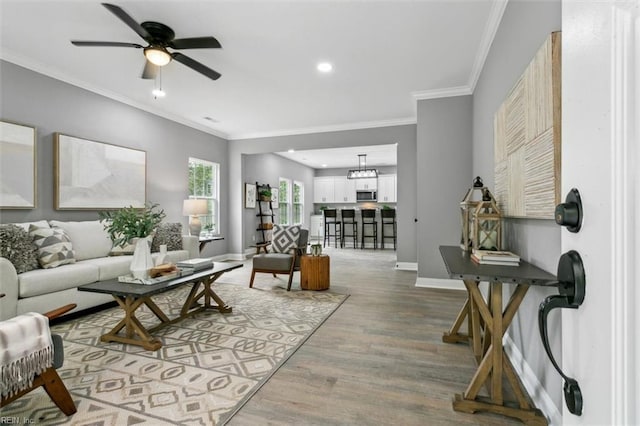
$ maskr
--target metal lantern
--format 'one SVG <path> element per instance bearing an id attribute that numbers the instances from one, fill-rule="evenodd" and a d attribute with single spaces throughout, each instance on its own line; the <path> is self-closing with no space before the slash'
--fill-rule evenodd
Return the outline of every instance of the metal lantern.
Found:
<path id="1" fill-rule="evenodd" d="M 476 177 L 472 187 L 467 192 L 464 198 L 460 204 L 462 233 L 461 238 L 461 248 L 465 251 L 481 249 L 486 250 L 499 250 L 501 246 L 501 215 L 494 197 L 491 193 L 488 188 L 484 187 L 481 177 Z"/>

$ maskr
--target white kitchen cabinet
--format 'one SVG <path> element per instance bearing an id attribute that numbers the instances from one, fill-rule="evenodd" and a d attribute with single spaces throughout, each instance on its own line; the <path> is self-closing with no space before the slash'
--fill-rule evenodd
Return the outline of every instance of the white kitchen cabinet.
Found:
<path id="1" fill-rule="evenodd" d="M 378 185 L 377 202 L 397 202 L 397 190 L 396 175 L 378 175 Z"/>
<path id="2" fill-rule="evenodd" d="M 358 179 L 354 179 L 355 181 L 356 190 L 369 191 L 375 191 L 377 188 L 377 178 L 362 178 Z"/>
<path id="3" fill-rule="evenodd" d="M 334 202 L 334 177 L 315 177 L 314 180 L 314 203 L 325 203 Z"/>
<path id="4" fill-rule="evenodd" d="M 334 179 L 334 202 L 340 203 L 344 202 L 351 203 L 356 203 L 356 187 L 355 180 L 351 179 L 347 179 L 346 176 L 335 176 Z"/>

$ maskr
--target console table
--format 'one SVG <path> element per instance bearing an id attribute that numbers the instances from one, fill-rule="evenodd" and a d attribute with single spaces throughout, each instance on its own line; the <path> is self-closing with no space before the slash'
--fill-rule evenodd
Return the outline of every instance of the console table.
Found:
<path id="1" fill-rule="evenodd" d="M 440 251 L 450 278 L 463 280 L 468 293 L 468 297 L 450 330 L 442 336 L 445 343 L 469 342 L 478 365 L 477 370 L 464 393 L 455 395 L 453 402 L 453 410 L 472 414 L 479 411 L 491 412 L 517 418 L 529 425 L 547 425 L 548 423 L 543 413 L 532 405 L 516 374 L 511 362 L 502 345 L 502 339 L 530 286 L 553 286 L 556 276 L 523 261 L 517 266 L 480 265 L 471 260 L 469 252 L 464 252 L 459 246 L 440 246 Z M 510 385 L 516 398 L 515 402 L 505 401 L 503 393 L 503 375 Z M 515 285 L 516 287 L 504 310 L 502 296 L 503 284 Z M 481 281 L 489 282 L 489 292 L 486 301 L 478 287 Z M 489 397 L 478 395 L 483 385 L 486 385 Z M 468 323 L 466 335 L 459 331 L 466 318 Z"/>
<path id="2" fill-rule="evenodd" d="M 213 267 L 199 272 L 150 285 L 119 282 L 117 279 L 96 282 L 79 286 L 77 290 L 82 291 L 111 294 L 124 312 L 124 317 L 113 329 L 101 337 L 101 342 L 117 342 L 141 346 L 145 349 L 152 351 L 161 349 L 162 343 L 151 335 L 152 332 L 206 309 L 215 309 L 222 313 L 232 312 L 232 308 L 225 303 L 212 289 L 213 284 L 223 273 L 244 266 L 240 263 L 233 263 L 215 262 Z M 177 318 L 171 319 L 152 301 L 151 296 L 162 293 L 185 284 L 192 284 L 192 287 L 184 302 L 180 314 Z M 147 306 L 161 322 L 148 330 L 136 317 L 135 311 L 143 304 Z M 118 334 L 124 327 L 125 335 Z M 217 305 L 210 304 L 213 298 Z M 202 306 L 197 302 L 203 298 Z M 199 291 L 201 284 L 203 288 Z"/>

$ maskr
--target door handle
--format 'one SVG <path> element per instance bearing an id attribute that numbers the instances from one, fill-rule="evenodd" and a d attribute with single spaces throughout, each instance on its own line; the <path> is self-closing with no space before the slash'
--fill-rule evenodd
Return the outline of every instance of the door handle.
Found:
<path id="1" fill-rule="evenodd" d="M 552 353 L 549 343 L 547 321 L 548 314 L 555 308 L 563 308 L 576 309 L 583 303 L 585 295 L 585 274 L 582 260 L 578 252 L 571 250 L 560 257 L 557 275 L 558 281 L 550 284 L 557 286 L 560 294 L 549 296 L 540 304 L 538 315 L 540 335 L 546 352 L 554 367 L 565 381 L 563 389 L 566 403 L 570 412 L 578 416 L 582 414 L 583 402 L 582 394 L 577 380 L 566 375 L 558 365 Z"/>

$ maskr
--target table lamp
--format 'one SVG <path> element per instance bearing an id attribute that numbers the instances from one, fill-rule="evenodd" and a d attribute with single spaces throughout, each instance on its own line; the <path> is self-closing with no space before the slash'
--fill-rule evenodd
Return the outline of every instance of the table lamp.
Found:
<path id="1" fill-rule="evenodd" d="M 189 231 L 190 235 L 195 236 L 199 236 L 201 229 L 201 223 L 199 215 L 204 215 L 208 213 L 208 209 L 207 200 L 201 199 L 188 199 L 183 202 L 183 216 L 189 216 Z"/>

